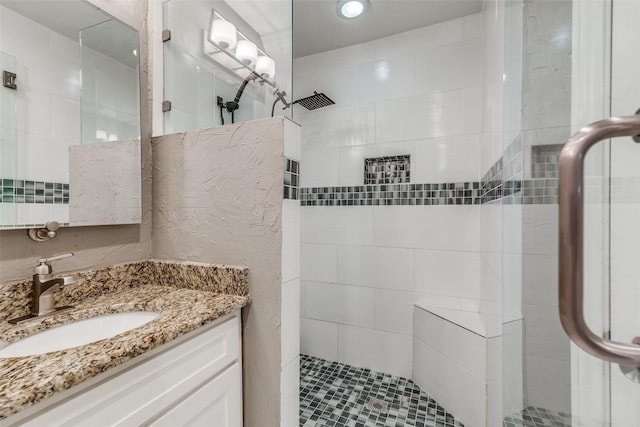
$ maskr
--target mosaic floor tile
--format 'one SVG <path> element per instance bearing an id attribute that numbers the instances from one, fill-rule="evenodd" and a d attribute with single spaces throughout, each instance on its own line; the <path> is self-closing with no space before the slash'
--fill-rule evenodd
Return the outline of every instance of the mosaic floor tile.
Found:
<path id="1" fill-rule="evenodd" d="M 344 364 L 301 354 L 300 383 L 300 427 L 403 427 L 407 426 L 426 427 L 464 427 L 455 418 L 410 380 Z"/>
<path id="2" fill-rule="evenodd" d="M 572 427 L 572 419 L 571 414 L 553 411 L 542 408 L 532 407 L 527 407 L 520 412 L 506 417 L 503 422 L 503 427 Z"/>

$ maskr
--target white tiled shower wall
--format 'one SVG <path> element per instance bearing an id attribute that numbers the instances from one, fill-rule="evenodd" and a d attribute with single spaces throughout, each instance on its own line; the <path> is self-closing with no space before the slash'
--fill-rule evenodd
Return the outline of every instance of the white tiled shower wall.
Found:
<path id="1" fill-rule="evenodd" d="M 293 119 L 302 124 L 302 187 L 363 185 L 364 158 L 391 155 L 411 154 L 411 183 L 431 183 L 476 181 L 480 178 L 481 44 L 481 17 L 477 14 L 358 45 L 297 59 L 295 63 L 295 99 L 323 92 L 337 104 L 310 112 L 296 105 Z M 407 377 L 411 377 L 413 338 L 413 303 L 477 312 L 480 307 L 479 206 L 399 206 L 355 207 L 302 207 L 302 290 L 301 352 Z"/>
<path id="2" fill-rule="evenodd" d="M 284 199 L 282 210 L 282 273 L 281 332 L 281 427 L 295 427 L 299 426 L 300 342 L 300 241 L 301 209 L 299 200 L 293 199 Z M 301 129 L 297 124 L 285 119 L 284 124 L 284 154 L 287 158 L 298 161 L 301 157 Z"/>

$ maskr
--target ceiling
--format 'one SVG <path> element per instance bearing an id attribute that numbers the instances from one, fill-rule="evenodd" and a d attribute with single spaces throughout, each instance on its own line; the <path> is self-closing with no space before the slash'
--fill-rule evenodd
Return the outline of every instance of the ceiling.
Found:
<path id="1" fill-rule="evenodd" d="M 337 0 L 293 0 L 293 57 L 297 58 L 373 40 L 460 17 L 481 12 L 483 0 L 370 0 L 369 10 L 362 16 L 351 21 L 340 18 L 336 12 Z"/>

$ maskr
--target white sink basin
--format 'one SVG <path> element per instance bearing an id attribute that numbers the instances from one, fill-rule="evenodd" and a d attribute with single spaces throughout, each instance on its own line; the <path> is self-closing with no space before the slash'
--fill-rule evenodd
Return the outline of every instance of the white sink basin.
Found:
<path id="1" fill-rule="evenodd" d="M 0 350 L 0 358 L 21 357 L 51 352 L 76 347 L 112 337 L 145 324 L 158 317 L 161 313 L 151 312 L 123 312 L 95 317 L 52 328 L 17 341 Z"/>

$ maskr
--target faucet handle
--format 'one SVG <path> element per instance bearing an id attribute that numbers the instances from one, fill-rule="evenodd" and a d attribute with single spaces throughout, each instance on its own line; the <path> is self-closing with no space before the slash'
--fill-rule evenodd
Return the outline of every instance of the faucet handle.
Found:
<path id="1" fill-rule="evenodd" d="M 69 257 L 74 256 L 74 252 L 68 252 L 62 254 L 46 258 L 41 258 L 37 259 L 38 264 L 34 269 L 34 274 L 48 274 L 52 273 L 52 268 L 49 262 L 62 259 Z"/>

